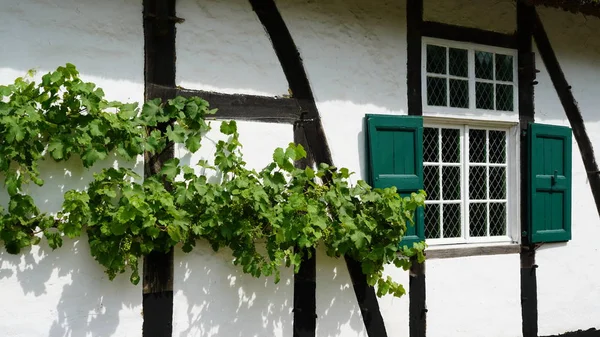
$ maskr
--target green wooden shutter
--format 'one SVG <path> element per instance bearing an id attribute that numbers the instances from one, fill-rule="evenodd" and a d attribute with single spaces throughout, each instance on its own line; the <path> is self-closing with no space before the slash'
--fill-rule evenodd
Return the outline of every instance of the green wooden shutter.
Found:
<path id="1" fill-rule="evenodd" d="M 529 210 L 529 238 L 531 243 L 567 241 L 571 239 L 571 207 L 572 157 L 572 134 L 570 128 L 558 126 L 531 123 L 528 132 L 529 198 L 528 202 Z"/>
<path id="2" fill-rule="evenodd" d="M 421 116 L 414 116 L 367 115 L 367 143 L 369 178 L 370 184 L 376 188 L 383 188 L 395 186 L 401 196 L 406 196 L 423 188 L 423 151 L 422 147 L 423 129 L 423 121 Z M 415 226 L 409 226 L 405 237 L 400 244 L 411 246 L 415 242 L 424 241 L 424 222 L 423 208 L 417 211 Z"/>

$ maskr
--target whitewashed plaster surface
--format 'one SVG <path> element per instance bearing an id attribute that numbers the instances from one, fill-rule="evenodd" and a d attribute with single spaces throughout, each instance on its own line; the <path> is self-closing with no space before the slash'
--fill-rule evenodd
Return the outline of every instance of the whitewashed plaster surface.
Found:
<path id="1" fill-rule="evenodd" d="M 0 0 L 0 84 L 10 84 L 17 76 L 24 76 L 29 69 L 39 70 L 36 78 L 68 62 L 76 64 L 83 80 L 94 82 L 103 88 L 109 100 L 143 101 L 143 35 L 141 2 L 133 0 L 102 2 L 88 0 L 20 1 Z M 90 255 L 86 236 L 78 240 L 65 240 L 63 247 L 53 252 L 44 241 L 38 246 L 25 250 L 21 255 L 10 255 L 0 248 L 0 288 L 4 305 L 0 306 L 0 335 L 12 337 L 46 336 L 51 337 L 76 336 L 141 336 L 142 321 L 141 308 L 142 295 L 141 286 L 132 286 L 127 275 L 119 276 L 111 283 L 101 267 Z M 53 213 L 60 209 L 63 193 L 70 189 L 83 189 L 92 178 L 92 173 L 104 167 L 124 165 L 143 173 L 143 166 L 135 163 L 119 163 L 115 157 L 110 157 L 89 170 L 84 168 L 74 160 L 59 165 L 49 161 L 42 163 L 40 169 L 46 184 L 42 187 L 29 187 L 29 191 L 42 211 Z M 0 203 L 5 205 L 7 201 L 6 192 L 2 191 Z"/>
<path id="2" fill-rule="evenodd" d="M 276 55 L 262 25 L 247 0 L 182 0 L 176 2 L 176 13 L 186 21 L 177 25 L 176 44 L 177 64 L 177 84 L 186 88 L 231 93 L 239 93 L 272 96 L 288 95 L 288 85 Z"/>
<path id="3" fill-rule="evenodd" d="M 577 143 L 573 138 L 573 188 L 572 211 L 572 240 L 567 243 L 557 244 L 546 244 L 539 248 L 536 253 L 538 298 L 539 335 L 551 335 L 581 329 L 600 328 L 600 283 L 598 279 L 600 272 L 600 249 L 597 238 L 600 237 L 600 221 Z M 598 111 L 600 100 L 598 93 L 598 79 L 600 75 L 600 39 L 596 36 L 600 25 L 600 19 L 567 13 L 560 10 L 545 8 L 537 8 L 551 43 L 583 116 L 588 135 L 594 147 L 597 159 L 600 154 L 600 115 Z M 537 52 L 536 67 L 540 72 L 537 76 L 538 84 L 535 89 L 536 122 L 570 126 L 543 62 Z"/>
<path id="4" fill-rule="evenodd" d="M 423 15 L 425 21 L 435 21 L 455 25 L 507 33 L 514 33 L 516 30 L 516 2 L 513 0 L 473 0 L 457 1 L 435 0 L 423 0 Z"/>

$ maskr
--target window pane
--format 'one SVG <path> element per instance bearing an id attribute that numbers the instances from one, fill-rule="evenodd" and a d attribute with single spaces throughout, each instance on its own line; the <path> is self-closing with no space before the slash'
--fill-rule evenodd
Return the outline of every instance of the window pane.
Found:
<path id="1" fill-rule="evenodd" d="M 490 167 L 489 170 L 490 179 L 489 181 L 490 195 L 490 199 L 506 199 L 506 167 Z"/>
<path id="2" fill-rule="evenodd" d="M 469 99 L 468 80 L 461 80 L 449 79 L 450 89 L 450 107 L 466 108 L 470 107 L 469 106 Z"/>
<path id="3" fill-rule="evenodd" d="M 488 83 L 476 82 L 476 108 L 481 109 L 494 110 L 494 84 Z"/>
<path id="4" fill-rule="evenodd" d="M 424 162 L 439 162 L 439 129 L 435 128 L 424 128 L 423 142 Z"/>
<path id="5" fill-rule="evenodd" d="M 427 77 L 427 99 L 428 105 L 433 106 L 447 106 L 447 80 L 444 78 L 431 77 Z"/>
<path id="6" fill-rule="evenodd" d="M 469 198 L 472 200 L 483 200 L 487 198 L 487 175 L 485 166 L 473 166 L 469 168 Z"/>
<path id="7" fill-rule="evenodd" d="M 440 205 L 434 204 L 429 204 L 425 206 L 425 237 L 429 239 L 430 238 L 440 238 Z"/>
<path id="8" fill-rule="evenodd" d="M 436 166 L 424 166 L 424 189 L 427 194 L 427 200 L 439 200 L 440 195 L 439 190 L 440 192 L 439 179 L 439 168 Z"/>
<path id="9" fill-rule="evenodd" d="M 461 204 L 443 204 L 443 233 L 445 238 L 454 238 L 462 236 L 461 225 Z"/>
<path id="10" fill-rule="evenodd" d="M 431 73 L 442 74 L 447 74 L 446 67 L 446 48 L 438 46 L 431 45 L 427 45 L 427 72 Z"/>
<path id="11" fill-rule="evenodd" d="M 487 203 L 471 203 L 469 206 L 469 235 L 472 237 L 482 237 L 487 236 Z"/>
<path id="12" fill-rule="evenodd" d="M 449 48 L 449 71 L 450 75 L 464 77 L 468 77 L 468 54 L 467 50 L 461 49 Z"/>
<path id="13" fill-rule="evenodd" d="M 475 72 L 476 78 L 484 79 L 493 80 L 493 54 L 488 52 L 475 51 Z"/>
<path id="14" fill-rule="evenodd" d="M 497 236 L 506 235 L 506 203 L 490 203 L 490 236 Z"/>
<path id="15" fill-rule="evenodd" d="M 508 55 L 496 54 L 496 69 L 495 67 L 496 75 L 496 80 L 500 81 L 504 81 L 513 82 L 513 57 Z"/>
<path id="16" fill-rule="evenodd" d="M 457 166 L 443 166 L 442 169 L 442 175 L 441 179 L 442 185 L 442 200 L 461 200 L 461 179 L 460 172 L 461 168 Z"/>
<path id="17" fill-rule="evenodd" d="M 513 85 L 496 84 L 496 110 L 503 111 L 513 111 L 514 107 L 513 106 Z"/>
<path id="18" fill-rule="evenodd" d="M 486 130 L 481 130 L 469 129 L 469 161 L 473 163 L 482 163 L 486 162 Z"/>
<path id="19" fill-rule="evenodd" d="M 506 131 L 489 131 L 489 139 L 490 163 L 506 163 Z"/>
<path id="20" fill-rule="evenodd" d="M 442 129 L 442 162 L 449 163 L 460 163 L 460 130 L 456 129 Z"/>

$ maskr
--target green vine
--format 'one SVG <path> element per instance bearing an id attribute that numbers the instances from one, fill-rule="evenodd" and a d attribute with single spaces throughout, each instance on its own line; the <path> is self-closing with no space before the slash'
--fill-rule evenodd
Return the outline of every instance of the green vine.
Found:
<path id="1" fill-rule="evenodd" d="M 398 244 L 412 221 L 416 209 L 424 204 L 425 194 L 422 190 L 407 197 L 399 197 L 395 188 L 374 189 L 362 181 L 350 185 L 351 172 L 322 164 L 314 168 L 297 169 L 293 164 L 307 154 L 301 145 L 290 144 L 286 149 L 275 148 L 272 162 L 259 171 L 246 168 L 235 121 L 221 123 L 220 132 L 228 138 L 218 142 L 212 161 L 203 160 L 193 167 L 182 165 L 178 158 L 165 162 L 159 174 L 145 179 L 126 168 L 100 170 L 85 191 L 66 191 L 62 208 L 56 215 L 42 214 L 24 188 L 28 184 L 44 185 L 37 164 L 42 160 L 80 160 L 86 169 L 115 152 L 129 161 L 144 153 L 159 154 L 171 143 L 183 144 L 191 153 L 199 150 L 203 136 L 211 128 L 205 119 L 214 112 L 206 101 L 196 97 L 187 99 L 179 97 L 163 102 L 157 99 L 146 102 L 141 109 L 134 103 L 107 102 L 100 87 L 81 81 L 75 66 L 69 64 L 43 76 L 39 84 L 27 78 L 17 78 L 13 84 L 0 87 L 0 170 L 10 199 L 7 210 L 0 209 L 0 237 L 9 253 L 17 254 L 23 248 L 39 243 L 42 235 L 53 249 L 60 247 L 64 237 L 75 238 L 87 233 L 92 256 L 106 269 L 110 279 L 130 269 L 133 284 L 140 281 L 138 267 L 140 258 L 153 251 L 166 252 L 179 244 L 185 252 L 190 252 L 199 240 L 206 240 L 215 251 L 226 246 L 231 249 L 234 263 L 255 277 L 272 275 L 278 283 L 281 266 L 293 266 L 296 272 L 308 249 L 323 244 L 328 255 L 334 257 L 349 256 L 358 261 L 370 285 L 377 285 L 378 295 L 391 294 L 399 297 L 405 293 L 403 286 L 383 276 L 384 265 L 391 263 L 408 270 L 412 256 L 423 262 L 424 242 L 401 248 Z M 326 185 L 318 182 L 328 177 Z"/>

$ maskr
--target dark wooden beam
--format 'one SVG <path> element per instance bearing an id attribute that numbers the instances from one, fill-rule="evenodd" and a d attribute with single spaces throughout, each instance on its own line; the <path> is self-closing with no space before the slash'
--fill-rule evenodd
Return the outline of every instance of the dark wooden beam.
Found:
<path id="1" fill-rule="evenodd" d="M 592 144 L 586 130 L 583 118 L 573 94 L 552 47 L 543 25 L 537 13 L 535 17 L 534 37 L 541 57 L 545 65 L 573 131 L 574 138 L 576 139 L 585 169 L 586 169 L 590 187 L 594 198 L 597 210 L 600 216 L 600 171 L 597 164 Z"/>
<path id="2" fill-rule="evenodd" d="M 408 115 L 422 116 L 423 112 L 422 103 L 422 39 L 425 29 L 425 22 L 423 22 L 423 0 L 409 0 L 407 3 L 406 18 L 407 24 L 407 83 L 408 91 L 407 95 L 408 103 Z M 426 292 L 425 263 L 420 264 L 413 259 L 409 281 L 409 329 L 410 337 L 426 337 Z"/>
<path id="3" fill-rule="evenodd" d="M 409 0 L 407 3 L 406 15 L 407 27 L 407 89 L 408 115 L 422 116 L 422 72 L 421 68 L 422 58 L 422 50 L 421 46 L 423 19 L 423 0 Z"/>
<path id="4" fill-rule="evenodd" d="M 271 123 L 284 123 L 293 124 L 301 118 L 301 111 L 297 100 L 288 98 L 283 98 L 251 95 L 235 94 L 228 94 L 172 87 L 153 84 L 149 84 L 147 90 L 151 97 L 172 97 L 181 96 L 187 98 L 197 96 L 209 102 L 211 107 L 219 109 L 214 118 L 219 119 L 229 119 L 264 122 Z"/>
<path id="5" fill-rule="evenodd" d="M 426 250 L 427 260 L 436 259 L 455 258 L 460 257 L 479 256 L 494 255 L 515 254 L 519 253 L 521 249 L 519 244 L 513 244 L 511 245 L 493 246 L 489 246 L 465 248 L 459 248 L 461 249 L 454 248 Z"/>
<path id="6" fill-rule="evenodd" d="M 143 0 L 143 14 L 145 61 L 145 99 L 157 97 L 151 92 L 149 84 L 153 83 L 166 86 L 175 86 L 175 0 Z M 173 250 L 167 253 L 159 252 L 153 252 L 144 258 L 143 273 L 143 337 L 172 337 L 173 295 Z M 156 155 L 145 154 L 145 161 L 144 176 L 149 177 L 159 172 L 162 165 L 165 161 L 174 157 L 173 146 L 167 146 L 166 150 Z M 161 125 L 160 128 L 166 128 L 166 125 Z M 160 98 L 172 98 L 168 96 Z"/>
<path id="7" fill-rule="evenodd" d="M 515 34 L 508 34 L 497 32 L 448 24 L 438 22 L 426 21 L 422 23 L 422 32 L 423 36 L 442 39 L 465 42 L 513 49 L 517 49 L 517 39 Z"/>
<path id="8" fill-rule="evenodd" d="M 387 333 L 385 328 L 385 324 L 379 308 L 377 296 L 373 288 L 368 285 L 366 278 L 362 271 L 360 263 L 353 259 L 346 257 L 345 259 L 352 282 L 364 323 L 367 331 L 367 335 L 372 337 L 377 336 L 386 337 Z"/>
<path id="9" fill-rule="evenodd" d="M 535 56 L 532 51 L 533 27 L 535 16 L 535 9 L 524 1 L 518 0 L 517 5 L 518 77 L 519 88 L 518 97 L 520 127 L 522 131 L 527 130 L 528 124 L 534 121 L 534 84 L 536 71 L 535 66 Z M 537 337 L 538 328 L 537 295 L 537 284 L 535 258 L 535 247 L 527 242 L 527 236 L 523 236 L 520 252 L 520 278 L 522 325 L 522 332 L 524 337 Z M 521 200 L 528 200 L 529 191 L 528 168 L 528 157 L 527 140 L 525 132 L 521 132 L 520 163 L 520 181 Z M 530 207 L 525 201 L 521 205 L 521 231 L 526 231 L 528 227 L 528 214 Z"/>
<path id="10" fill-rule="evenodd" d="M 321 163 L 332 164 L 332 159 L 311 88 L 299 52 L 287 27 L 273 0 L 248 0 L 263 26 L 271 41 L 284 73 L 293 96 L 300 106 L 301 114 L 300 118 L 294 125 L 294 140 L 305 147 L 310 159 L 295 164 L 300 167 L 312 164 L 312 160 Z M 299 273 L 294 274 L 294 308 L 293 337 L 314 337 L 316 333 L 316 251 L 310 250 L 312 257 L 303 259 L 300 266 Z"/>

